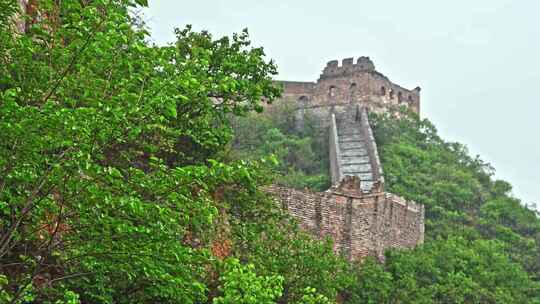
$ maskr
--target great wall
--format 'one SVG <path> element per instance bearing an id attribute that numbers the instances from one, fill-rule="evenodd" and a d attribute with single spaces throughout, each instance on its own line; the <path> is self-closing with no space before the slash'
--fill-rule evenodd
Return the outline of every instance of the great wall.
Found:
<path id="1" fill-rule="evenodd" d="M 384 191 L 383 169 L 379 160 L 376 143 L 373 136 L 367 113 L 371 111 L 376 113 L 391 111 L 400 106 L 406 106 L 416 113 L 420 112 L 420 87 L 409 90 L 391 82 L 387 77 L 377 71 L 369 57 L 359 57 L 355 64 L 353 58 L 343 59 L 341 66 L 337 60 L 328 62 L 317 82 L 303 82 L 277 81 L 283 88 L 282 100 L 294 101 L 295 105 L 295 120 L 297 128 L 302 128 L 307 115 L 316 118 L 322 127 L 329 129 L 329 152 L 332 187 L 326 191 L 318 193 L 306 190 L 299 190 L 276 186 L 271 187 L 266 190 L 275 195 L 283 207 L 293 216 L 298 219 L 301 227 L 320 238 L 329 237 L 333 239 L 335 250 L 351 260 L 359 260 L 371 254 L 382 259 L 386 248 L 411 248 L 423 242 L 424 236 L 424 209 L 423 205 L 407 201 L 395 195 Z M 15 17 L 15 25 L 18 32 L 25 32 L 27 27 L 41 18 L 37 10 L 37 1 L 18 0 L 21 11 L 32 17 L 27 19 Z"/>
<path id="2" fill-rule="evenodd" d="M 360 57 L 355 65 L 352 58 L 343 59 L 341 67 L 337 61 L 329 61 L 317 82 L 298 82 L 282 81 L 278 82 L 283 88 L 282 100 L 294 101 L 295 105 L 295 120 L 297 128 L 302 128 L 307 114 L 318 119 L 323 128 L 328 128 L 331 188 L 324 192 L 291 189 L 274 185 L 266 190 L 276 197 L 284 209 L 297 219 L 302 228 L 319 238 L 330 237 L 334 243 L 334 250 L 340 253 L 350 260 L 360 260 L 369 255 L 383 259 L 385 248 L 412 248 L 424 241 L 424 205 L 406 200 L 396 195 L 384 191 L 385 184 L 376 144 L 369 121 L 368 112 L 372 111 L 377 113 L 393 111 L 400 106 L 404 106 L 419 114 L 420 109 L 420 88 L 408 90 L 393 83 L 382 74 L 376 71 L 373 62 L 367 57 Z"/>

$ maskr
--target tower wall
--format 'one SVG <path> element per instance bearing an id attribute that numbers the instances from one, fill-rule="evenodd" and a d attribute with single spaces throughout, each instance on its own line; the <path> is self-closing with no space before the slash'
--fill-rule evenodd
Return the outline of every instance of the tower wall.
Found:
<path id="1" fill-rule="evenodd" d="M 385 76 L 376 70 L 372 61 L 367 57 L 359 57 L 355 64 L 353 58 L 344 59 L 341 64 L 336 60 L 328 62 L 317 81 L 311 82 L 275 81 L 284 88 L 281 100 L 293 102 L 298 112 L 296 116 L 301 120 L 306 115 L 310 115 L 321 121 L 325 127 L 329 125 L 329 120 L 330 113 L 338 113 L 346 109 L 346 105 L 353 104 L 360 104 L 366 106 L 369 110 L 378 113 L 392 111 L 403 105 L 416 113 L 420 113 L 420 87 L 410 90 L 393 83 Z"/>
<path id="2" fill-rule="evenodd" d="M 391 194 L 383 192 L 378 192 L 362 195 L 346 193 L 333 189 L 327 192 L 314 192 L 307 190 L 298 190 L 274 185 L 265 190 L 272 194 L 293 217 L 297 219 L 301 228 L 319 238 L 330 237 L 334 243 L 334 250 L 351 260 L 361 260 L 369 255 L 383 259 L 385 250 L 390 248 L 407 249 L 413 248 L 424 241 L 424 207 Z"/>
<path id="3" fill-rule="evenodd" d="M 395 195 L 384 192 L 384 180 L 375 142 L 368 119 L 367 111 L 380 112 L 392 112 L 402 105 L 417 113 L 420 111 L 420 89 L 408 90 L 393 83 L 386 77 L 375 70 L 375 66 L 368 57 L 360 57 L 355 64 L 353 58 L 343 59 L 341 66 L 337 60 L 328 62 L 317 82 L 279 82 L 284 90 L 282 99 L 295 103 L 297 127 L 302 128 L 307 115 L 315 119 L 324 128 L 329 128 L 330 166 L 333 186 L 325 192 L 314 192 L 306 190 L 298 190 L 276 186 L 269 187 L 267 191 L 276 197 L 286 211 L 296 218 L 303 229 L 320 238 L 330 237 L 334 243 L 334 250 L 351 260 L 360 260 L 369 255 L 373 255 L 383 259 L 385 250 L 391 248 L 412 248 L 424 241 L 424 206 L 407 201 Z M 335 123 L 338 116 L 340 124 Z"/>

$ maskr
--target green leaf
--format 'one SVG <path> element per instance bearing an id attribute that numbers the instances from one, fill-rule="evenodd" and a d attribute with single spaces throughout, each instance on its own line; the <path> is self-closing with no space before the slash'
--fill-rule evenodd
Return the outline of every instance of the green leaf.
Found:
<path id="1" fill-rule="evenodd" d="M 166 104 L 166 115 L 173 118 L 177 118 L 177 112 L 176 103 L 173 101 L 171 101 Z"/>
<path id="2" fill-rule="evenodd" d="M 147 7 L 148 5 L 148 0 L 135 0 L 135 1 L 138 5 Z"/>

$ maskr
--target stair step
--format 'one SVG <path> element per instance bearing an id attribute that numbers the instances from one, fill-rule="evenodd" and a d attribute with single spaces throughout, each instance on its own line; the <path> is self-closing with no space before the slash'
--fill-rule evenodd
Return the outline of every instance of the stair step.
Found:
<path id="1" fill-rule="evenodd" d="M 368 165 L 372 166 L 371 165 L 369 161 L 362 161 L 361 159 L 351 158 L 349 159 L 341 159 L 340 162 L 343 166 L 358 165 L 356 166 Z"/>
<path id="2" fill-rule="evenodd" d="M 339 147 L 341 151 L 347 151 L 356 150 L 360 153 L 367 154 L 367 149 L 363 146 L 355 145 L 351 145 L 343 144 L 345 145 L 340 145 Z"/>
<path id="3" fill-rule="evenodd" d="M 371 164 L 369 163 L 350 163 L 352 164 L 342 162 L 341 164 L 343 168 L 363 168 L 359 171 L 372 171 Z"/>
<path id="4" fill-rule="evenodd" d="M 350 157 L 348 158 L 354 157 L 358 157 L 362 158 L 365 157 L 369 157 L 369 155 L 365 149 L 349 148 L 341 148 L 340 153 L 341 151 L 341 155 L 339 156 Z"/>
<path id="5" fill-rule="evenodd" d="M 352 127 L 346 126 L 348 127 L 342 126 L 338 126 L 338 132 L 341 133 L 347 133 L 362 134 L 362 130 L 361 132 L 360 126 L 350 126 Z"/>
<path id="6" fill-rule="evenodd" d="M 365 144 L 366 142 L 366 141 L 363 137 L 355 136 L 338 136 L 338 138 L 337 140 L 339 143 L 344 142 L 361 142 Z"/>
<path id="7" fill-rule="evenodd" d="M 355 172 L 354 171 L 352 172 L 343 171 L 343 174 L 346 175 L 358 176 L 361 181 L 366 180 L 373 180 L 373 174 L 370 172 L 365 173 Z"/>
<path id="8" fill-rule="evenodd" d="M 360 165 L 354 165 L 344 164 L 342 163 L 343 172 L 352 172 L 365 173 L 372 172 L 372 169 L 370 164 Z"/>
<path id="9" fill-rule="evenodd" d="M 371 165 L 369 158 L 366 154 L 365 156 L 360 156 L 352 158 L 341 158 L 340 157 L 339 162 L 342 166 L 351 165 Z"/>
<path id="10" fill-rule="evenodd" d="M 369 155 L 365 149 L 351 148 L 340 148 L 341 156 L 350 157 L 369 157 Z"/>
<path id="11" fill-rule="evenodd" d="M 360 148 L 365 149 L 366 145 L 364 142 L 358 141 L 348 141 L 344 142 L 338 142 L 339 146 L 342 147 L 356 147 Z"/>
<path id="12" fill-rule="evenodd" d="M 348 142 L 343 142 L 339 143 L 339 147 L 341 148 L 348 149 L 353 148 L 366 149 L 365 146 L 366 146 L 363 142 L 353 141 L 355 142 L 350 141 Z"/>
<path id="13" fill-rule="evenodd" d="M 340 137 L 338 140 L 339 143 L 349 143 L 351 142 L 365 144 L 365 141 L 366 140 L 355 137 L 350 136 L 352 137 Z"/>
<path id="14" fill-rule="evenodd" d="M 341 151 L 340 158 L 344 160 L 350 161 L 369 162 L 369 158 L 365 160 L 358 160 L 358 158 L 370 157 L 369 156 L 367 152 L 368 151 L 360 151 L 349 150 L 345 151 Z M 364 153 L 361 152 L 366 152 Z"/>
<path id="15" fill-rule="evenodd" d="M 338 136 L 341 137 L 351 137 L 364 138 L 364 134 L 360 133 L 362 132 L 346 131 L 338 131 Z"/>
<path id="16" fill-rule="evenodd" d="M 371 172 L 363 172 L 347 171 L 343 171 L 343 174 L 346 175 L 352 176 L 356 176 L 362 181 L 369 181 L 373 180 L 373 176 Z"/>
<path id="17" fill-rule="evenodd" d="M 357 142 L 343 142 L 338 144 L 340 149 L 340 150 L 344 151 L 345 150 L 358 150 L 360 153 L 365 154 L 367 153 L 367 146 L 365 143 Z"/>
<path id="18" fill-rule="evenodd" d="M 352 140 L 348 139 L 350 140 L 340 140 L 337 142 L 341 145 L 346 144 L 354 144 L 364 146 L 366 146 L 366 142 L 362 140 Z"/>
<path id="19" fill-rule="evenodd" d="M 363 148 L 358 148 L 360 149 L 341 149 L 340 152 L 339 158 L 345 159 L 348 160 L 352 160 L 361 157 L 369 157 L 369 155 L 367 149 Z M 369 162 L 369 161 L 370 160 L 366 161 Z"/>
<path id="20" fill-rule="evenodd" d="M 364 137 L 363 134 L 359 133 L 349 132 L 344 132 L 342 133 L 338 132 L 338 138 L 350 137 L 355 138 L 362 139 L 363 141 Z"/>
<path id="21" fill-rule="evenodd" d="M 351 159 L 356 159 L 356 161 L 361 162 L 370 162 L 369 157 L 370 156 L 366 153 L 363 153 L 363 154 L 357 151 L 352 150 L 348 150 L 346 151 L 341 151 L 340 160 Z"/>

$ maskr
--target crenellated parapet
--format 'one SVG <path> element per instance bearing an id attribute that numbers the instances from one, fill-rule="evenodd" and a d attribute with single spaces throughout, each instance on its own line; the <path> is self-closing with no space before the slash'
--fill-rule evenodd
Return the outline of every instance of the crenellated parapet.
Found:
<path id="1" fill-rule="evenodd" d="M 354 62 L 354 58 L 347 58 L 342 60 L 342 64 L 343 65 L 339 66 L 339 60 L 333 60 L 328 62 L 321 75 L 319 79 L 323 79 L 335 77 L 342 77 L 351 76 L 358 73 L 375 72 L 375 66 L 369 57 L 362 56 L 358 58 L 356 64 Z"/>
<path id="2" fill-rule="evenodd" d="M 319 78 L 316 82 L 279 81 L 275 82 L 283 87 L 283 94 L 282 99 L 296 103 L 299 121 L 302 119 L 302 113 L 310 113 L 319 118 L 326 126 L 329 122 L 329 113 L 338 112 L 351 104 L 358 104 L 366 107 L 370 112 L 385 112 L 394 111 L 401 107 L 406 107 L 416 113 L 420 113 L 420 88 L 407 89 L 392 82 L 385 76 L 376 70 L 374 64 L 370 58 L 364 56 L 358 58 L 355 62 L 354 58 L 343 59 L 341 63 L 337 60 L 330 61 L 324 68 Z"/>

